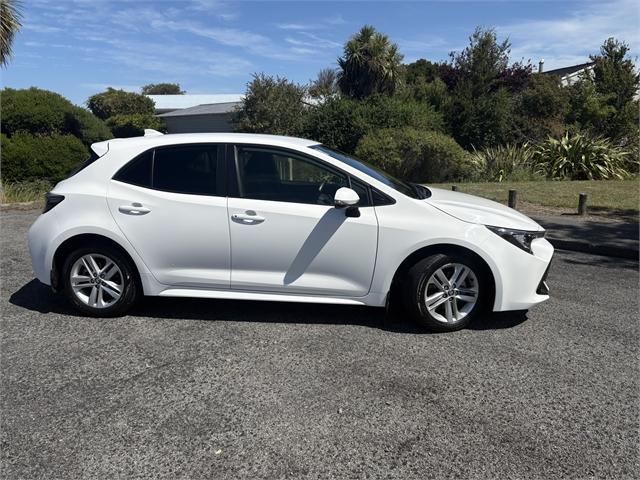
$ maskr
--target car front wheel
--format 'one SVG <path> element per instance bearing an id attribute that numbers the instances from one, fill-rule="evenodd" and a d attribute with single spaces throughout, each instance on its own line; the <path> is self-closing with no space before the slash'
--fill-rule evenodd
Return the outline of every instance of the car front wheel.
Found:
<path id="1" fill-rule="evenodd" d="M 405 299 L 405 307 L 420 324 L 434 331 L 450 331 L 465 328 L 483 307 L 487 296 L 488 287 L 483 269 L 479 263 L 472 258 L 463 255 L 449 254 L 438 254 L 426 258 L 418 262 L 409 269 L 404 287 Z"/>
<path id="2" fill-rule="evenodd" d="M 79 249 L 71 253 L 66 260 L 63 269 L 65 294 L 77 309 L 87 315 L 98 317 L 110 317 L 122 315 L 136 302 L 139 290 L 134 273 L 134 268 L 129 259 L 117 250 L 108 246 L 98 246 Z"/>

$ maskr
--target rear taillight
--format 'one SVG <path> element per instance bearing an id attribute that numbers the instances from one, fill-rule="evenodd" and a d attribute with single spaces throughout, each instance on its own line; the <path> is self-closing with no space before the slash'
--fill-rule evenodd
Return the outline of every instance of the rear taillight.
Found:
<path id="1" fill-rule="evenodd" d="M 45 205 L 43 210 L 43 214 L 49 211 L 64 200 L 66 198 L 62 195 L 56 194 L 48 192 L 45 197 Z"/>

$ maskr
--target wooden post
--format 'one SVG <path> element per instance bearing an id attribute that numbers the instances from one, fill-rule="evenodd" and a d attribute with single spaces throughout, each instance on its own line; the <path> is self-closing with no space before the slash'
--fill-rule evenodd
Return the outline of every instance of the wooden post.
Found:
<path id="1" fill-rule="evenodd" d="M 509 190 L 508 202 L 508 206 L 511 208 L 516 209 L 517 207 L 517 191 L 512 189 Z"/>
<path id="2" fill-rule="evenodd" d="M 455 185 L 452 185 L 451 188 L 452 191 L 457 191 L 458 189 L 459 188 Z"/>
<path id="3" fill-rule="evenodd" d="M 579 193 L 578 211 L 578 215 L 583 216 L 587 215 L 587 194 L 583 193 Z"/>

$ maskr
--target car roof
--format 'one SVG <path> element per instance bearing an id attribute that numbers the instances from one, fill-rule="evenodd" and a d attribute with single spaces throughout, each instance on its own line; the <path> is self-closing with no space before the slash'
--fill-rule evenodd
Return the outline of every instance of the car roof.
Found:
<path id="1" fill-rule="evenodd" d="M 134 147 L 150 148 L 158 146 L 193 143 L 248 143 L 288 147 L 307 147 L 319 144 L 319 142 L 301 138 L 275 135 L 242 133 L 190 133 L 186 134 L 175 134 L 155 135 L 125 138 L 118 138 L 92 144 L 91 149 L 99 155 L 102 155 L 108 151 Z"/>

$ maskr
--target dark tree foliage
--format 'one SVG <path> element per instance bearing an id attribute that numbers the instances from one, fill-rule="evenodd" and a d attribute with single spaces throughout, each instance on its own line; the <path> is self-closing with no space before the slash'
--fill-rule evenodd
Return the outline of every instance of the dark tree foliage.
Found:
<path id="1" fill-rule="evenodd" d="M 410 85 L 418 83 L 422 80 L 427 83 L 434 81 L 436 78 L 440 77 L 440 72 L 441 64 L 431 62 L 425 59 L 420 59 L 412 63 L 405 65 L 405 82 Z"/>
<path id="2" fill-rule="evenodd" d="M 326 68 L 319 71 L 317 77 L 313 82 L 311 82 L 308 92 L 312 98 L 323 99 L 336 95 L 339 91 L 338 84 L 338 72 L 334 69 L 330 68 Z"/>
<path id="3" fill-rule="evenodd" d="M 469 44 L 461 53 L 451 53 L 452 65 L 457 74 L 451 94 L 452 99 L 447 108 L 446 116 L 448 125 L 455 139 L 466 148 L 481 148 L 513 140 L 512 122 L 512 100 L 504 80 L 515 78 L 516 75 L 509 72 L 509 59 L 510 45 L 508 41 L 498 42 L 495 30 L 478 28 L 469 39 Z M 519 68 L 513 71 L 520 72 Z"/>
<path id="4" fill-rule="evenodd" d="M 597 94 L 610 112 L 603 124 L 595 126 L 599 133 L 614 139 L 621 139 L 637 134 L 638 118 L 638 104 L 634 101 L 634 97 L 637 93 L 640 85 L 640 76 L 636 71 L 634 63 L 629 57 L 629 45 L 609 37 L 602 45 L 599 54 L 590 57 L 594 64 L 591 78 Z"/>
<path id="5" fill-rule="evenodd" d="M 387 36 L 377 31 L 371 26 L 366 25 L 347 42 L 344 47 L 343 56 L 338 59 L 338 64 L 340 68 L 338 79 L 338 84 L 342 93 L 349 97 L 360 99 L 376 94 L 385 94 L 389 95 L 394 93 L 400 81 L 401 71 L 401 63 L 403 56 L 399 53 L 397 45 L 391 42 Z"/>
<path id="6" fill-rule="evenodd" d="M 532 76 L 532 65 L 519 62 L 517 62 L 508 67 L 501 72 L 496 80 L 494 89 L 504 88 L 511 93 L 517 93 L 522 91 L 528 87 Z"/>
<path id="7" fill-rule="evenodd" d="M 181 95 L 186 93 L 185 91 L 181 90 L 180 85 L 176 83 L 159 83 L 157 84 L 148 84 L 142 87 L 141 92 L 144 95 Z"/>
<path id="8" fill-rule="evenodd" d="M 129 115 L 133 114 L 152 115 L 154 114 L 155 105 L 153 101 L 145 95 L 108 88 L 106 91 L 92 96 L 87 100 L 87 105 L 94 115 L 101 119 L 105 120 L 116 115 Z"/>

